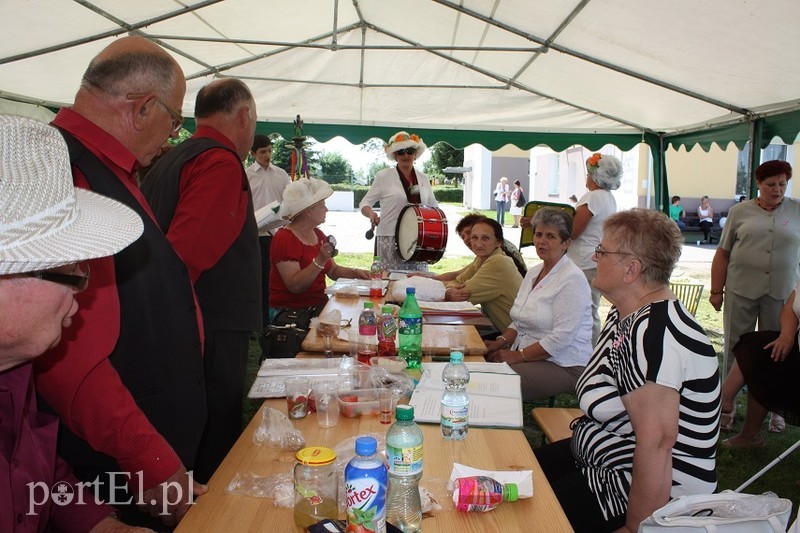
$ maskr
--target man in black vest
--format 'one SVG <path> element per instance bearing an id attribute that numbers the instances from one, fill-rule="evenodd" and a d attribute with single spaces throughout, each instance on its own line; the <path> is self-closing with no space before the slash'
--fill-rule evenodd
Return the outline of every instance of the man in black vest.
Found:
<path id="1" fill-rule="evenodd" d="M 99 481 L 94 490 L 112 504 L 130 503 L 120 508 L 128 521 L 153 520 L 136 510 L 135 504 L 166 523 L 176 523 L 191 506 L 191 494 L 201 494 L 208 489 L 193 482 L 186 470 L 192 468 L 206 421 L 206 402 L 199 315 L 186 267 L 156 224 L 136 184 L 136 172 L 158 155 L 168 136 L 177 136 L 183 121 L 180 110 L 185 92 L 185 79 L 176 61 L 163 49 L 142 37 L 128 37 L 115 40 L 94 58 L 84 74 L 72 107 L 61 109 L 52 124 L 61 130 L 68 147 L 75 185 L 113 198 L 133 209 L 144 221 L 144 233 L 137 241 L 113 257 L 91 260 L 92 285 L 75 297 L 82 309 L 59 345 L 34 362 L 38 392 L 62 420 L 58 450 L 82 481 Z M 166 506 L 167 498 L 175 498 L 176 487 L 182 498 Z M 127 481 L 130 492 L 114 489 Z"/>
<path id="2" fill-rule="evenodd" d="M 216 80 L 201 89 L 196 97 L 195 114 L 197 129 L 195 135 L 166 154 L 150 169 L 142 185 L 142 190 L 161 228 L 186 264 L 198 295 L 205 326 L 205 345 L 204 358 L 208 411 L 208 420 L 195 467 L 195 478 L 203 483 L 209 479 L 241 433 L 242 397 L 248 353 L 250 332 L 261 330 L 260 253 L 250 188 L 242 162 L 252 145 L 256 122 L 255 102 L 247 86 L 238 79 Z"/>

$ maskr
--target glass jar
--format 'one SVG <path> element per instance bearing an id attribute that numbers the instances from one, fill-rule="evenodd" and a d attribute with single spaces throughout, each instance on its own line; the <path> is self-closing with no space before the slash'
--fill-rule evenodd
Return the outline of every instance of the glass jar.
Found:
<path id="1" fill-rule="evenodd" d="M 338 478 L 335 467 L 336 454 L 334 450 L 323 447 L 307 447 L 298 451 L 296 455 L 298 462 L 294 469 L 294 484 L 295 492 L 294 515 L 295 523 L 302 528 L 306 528 L 326 518 L 334 520 L 338 518 Z"/>

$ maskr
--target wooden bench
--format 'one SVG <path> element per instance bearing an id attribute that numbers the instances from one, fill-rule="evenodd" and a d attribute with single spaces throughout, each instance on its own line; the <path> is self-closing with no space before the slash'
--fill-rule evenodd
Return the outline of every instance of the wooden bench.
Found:
<path id="1" fill-rule="evenodd" d="M 542 431 L 548 442 L 554 442 L 572 437 L 572 430 L 570 426 L 573 420 L 584 415 L 580 409 L 574 408 L 537 407 L 532 410 L 532 415 L 537 425 Z"/>

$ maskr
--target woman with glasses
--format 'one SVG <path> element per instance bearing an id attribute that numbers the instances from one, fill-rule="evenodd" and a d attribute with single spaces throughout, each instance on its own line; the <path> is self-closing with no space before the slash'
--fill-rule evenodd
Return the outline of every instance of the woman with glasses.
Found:
<path id="1" fill-rule="evenodd" d="M 586 160 L 586 184 L 587 192 L 576 202 L 572 237 L 573 241 L 568 251 L 569 257 L 584 273 L 590 285 L 596 273 L 596 267 L 592 260 L 593 249 L 600 243 L 603 235 L 603 223 L 617 208 L 615 199 L 611 191 L 619 188 L 622 174 L 622 164 L 616 157 L 606 154 L 595 153 Z M 601 322 L 599 314 L 600 292 L 592 287 L 592 308 L 593 326 L 592 343 L 596 343 L 600 332 Z"/>
<path id="2" fill-rule="evenodd" d="M 573 436 L 536 450 L 537 458 L 575 531 L 637 531 L 639 523 L 672 498 L 690 494 L 713 494 L 717 484 L 715 461 L 718 433 L 720 390 L 718 363 L 715 351 L 701 326 L 669 289 L 669 278 L 679 258 L 683 240 L 680 230 L 665 214 L 651 210 L 635 209 L 613 214 L 605 221 L 603 237 L 593 256 L 598 269 L 593 284 L 612 305 L 594 352 L 576 386 L 582 417 L 573 422 Z"/>
<path id="3" fill-rule="evenodd" d="M 591 336 L 591 298 L 589 285 L 584 275 L 565 254 L 572 240 L 572 216 L 561 209 L 541 208 L 535 214 L 531 223 L 534 230 L 534 243 L 537 254 L 543 262 L 527 271 L 510 311 L 511 324 L 493 341 L 485 343 L 488 349 L 487 360 L 508 363 L 521 377 L 522 398 L 524 402 L 531 402 L 561 393 L 574 393 L 576 383 L 592 353 Z"/>
<path id="4" fill-rule="evenodd" d="M 376 227 L 376 253 L 380 258 L 383 269 L 414 270 L 427 271 L 427 263 L 422 262 L 404 261 L 398 252 L 395 236 L 396 227 L 400 213 L 405 206 L 414 204 L 438 207 L 428 176 L 414 168 L 414 161 L 426 151 L 426 146 L 419 136 L 402 131 L 392 136 L 384 148 L 388 159 L 397 163 L 395 167 L 382 170 L 376 174 L 371 188 L 359 204 L 361 212 Z M 380 216 L 372 207 L 380 201 Z"/>
<path id="5" fill-rule="evenodd" d="M 330 186 L 322 180 L 302 178 L 287 185 L 284 191 L 279 215 L 290 222 L 275 233 L 271 245 L 270 302 L 270 320 L 282 309 L 291 309 L 317 307 L 320 312 L 328 298 L 324 292 L 326 275 L 332 279 L 346 278 L 369 279 L 369 271 L 341 266 L 332 259 L 336 255 L 335 240 L 327 237 L 318 227 L 325 222 L 327 210 L 324 200 L 334 193 Z"/>

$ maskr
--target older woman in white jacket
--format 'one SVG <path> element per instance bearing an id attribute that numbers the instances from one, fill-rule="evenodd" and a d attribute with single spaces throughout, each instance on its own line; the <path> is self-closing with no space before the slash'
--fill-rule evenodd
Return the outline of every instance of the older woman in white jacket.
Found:
<path id="1" fill-rule="evenodd" d="M 585 275 L 566 255 L 572 233 L 572 217 L 561 209 L 543 208 L 538 210 L 531 223 L 534 229 L 534 242 L 537 254 L 544 262 L 529 270 L 523 281 L 510 313 L 512 322 L 496 340 L 487 343 L 487 360 L 507 362 L 520 375 L 523 401 L 529 402 L 561 393 L 574 392 L 577 381 L 584 369 L 592 352 L 592 336 L 591 291 Z"/>

